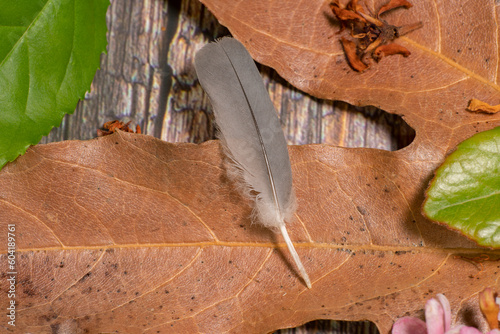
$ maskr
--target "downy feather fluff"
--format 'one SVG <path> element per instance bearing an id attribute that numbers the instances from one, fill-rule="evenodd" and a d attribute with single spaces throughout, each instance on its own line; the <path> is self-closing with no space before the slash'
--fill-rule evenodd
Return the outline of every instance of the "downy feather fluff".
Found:
<path id="1" fill-rule="evenodd" d="M 233 38 L 223 38 L 217 42 L 208 44 L 197 53 L 195 59 L 195 67 L 200 83 L 209 96 L 213 107 L 220 138 L 226 153 L 231 161 L 230 172 L 235 173 L 244 185 L 244 193 L 255 201 L 253 216 L 257 218 L 255 220 L 267 227 L 280 230 L 299 270 L 307 286 L 311 286 L 308 276 L 287 233 L 285 222 L 291 219 L 295 211 L 295 197 L 292 185 L 292 173 L 286 141 L 273 105 L 253 60 L 243 45 Z"/>

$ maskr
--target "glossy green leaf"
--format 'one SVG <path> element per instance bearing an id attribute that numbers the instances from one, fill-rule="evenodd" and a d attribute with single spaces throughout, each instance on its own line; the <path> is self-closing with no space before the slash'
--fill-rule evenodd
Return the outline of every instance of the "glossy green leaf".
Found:
<path id="1" fill-rule="evenodd" d="M 451 154 L 439 168 L 427 192 L 423 208 L 424 212 L 429 219 L 443 223 L 467 236 L 481 245 L 496 248 L 500 248 L 500 127 L 477 134 L 458 145 L 457 149 Z"/>
<path id="2" fill-rule="evenodd" d="M 0 0 L 0 168 L 7 162 L 15 159 L 18 155 L 23 154 L 30 145 L 35 144 L 55 126 L 59 125 L 64 115 L 73 112 L 77 103 L 89 88 L 100 60 L 100 55 L 106 49 L 106 12 L 110 0 Z"/>

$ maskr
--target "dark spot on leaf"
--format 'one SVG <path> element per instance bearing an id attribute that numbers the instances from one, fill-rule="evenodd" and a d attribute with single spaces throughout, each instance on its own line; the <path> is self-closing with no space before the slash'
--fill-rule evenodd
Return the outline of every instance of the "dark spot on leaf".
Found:
<path id="1" fill-rule="evenodd" d="M 90 294 L 92 290 L 92 287 L 89 287 L 81 291 L 81 294 Z"/>
<path id="2" fill-rule="evenodd" d="M 367 213 L 366 209 L 362 208 L 364 207 L 357 206 L 356 208 L 361 215 L 366 215 Z"/>
<path id="3" fill-rule="evenodd" d="M 30 288 L 26 289 L 25 290 L 24 288 L 23 293 L 31 297 L 35 295 L 36 295 L 36 293 L 34 289 Z"/>
<path id="4" fill-rule="evenodd" d="M 55 323 L 50 325 L 52 332 L 53 333 L 59 333 L 59 329 L 60 325 L 59 323 Z"/>
<path id="5" fill-rule="evenodd" d="M 79 281 L 79 283 L 80 283 L 84 282 L 87 278 L 91 276 L 91 272 L 89 272 L 85 274 Z"/>

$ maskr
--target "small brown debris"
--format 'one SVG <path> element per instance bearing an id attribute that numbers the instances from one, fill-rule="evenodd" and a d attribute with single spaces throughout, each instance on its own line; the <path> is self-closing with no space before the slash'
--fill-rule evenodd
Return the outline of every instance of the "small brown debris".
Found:
<path id="1" fill-rule="evenodd" d="M 475 112 L 481 112 L 493 114 L 499 112 L 500 110 L 500 105 L 491 106 L 489 104 L 474 98 L 472 99 L 471 99 L 467 108 L 467 110 Z"/>
<path id="2" fill-rule="evenodd" d="M 103 129 L 98 129 L 97 132 L 97 136 L 100 137 L 112 134 L 119 130 L 125 132 L 134 133 L 134 131 L 128 127 L 131 122 L 132 121 L 130 121 L 126 123 L 116 120 L 107 122 L 103 125 Z M 141 134 L 141 129 L 139 125 L 138 126 L 137 124 L 135 133 Z"/>
<path id="3" fill-rule="evenodd" d="M 373 52 L 373 57 L 377 62 L 381 60 L 383 57 L 392 55 L 399 54 L 405 57 L 407 57 L 411 54 L 409 50 L 402 46 L 398 44 L 394 43 L 389 43 L 391 44 L 382 45 L 377 47 Z"/>
<path id="4" fill-rule="evenodd" d="M 361 72 L 362 72 L 368 68 L 368 66 L 362 62 L 358 55 L 356 49 L 357 51 L 356 45 L 354 42 L 342 37 L 341 40 L 342 45 L 344 49 L 345 54 L 351 67 L 355 69 L 356 71 Z"/>
<path id="5" fill-rule="evenodd" d="M 388 11 L 399 7 L 410 8 L 413 6 L 412 4 L 405 0 L 391 0 L 390 2 L 385 5 L 382 6 L 378 12 L 378 16 Z"/>
<path id="6" fill-rule="evenodd" d="M 358 21 L 363 22 L 365 21 L 362 16 L 359 15 L 355 12 L 351 10 L 345 8 L 341 6 L 339 2 L 337 1 L 330 3 L 330 8 L 339 21 L 341 25 L 341 29 L 337 33 L 341 33 L 345 28 L 351 24 L 351 25 Z"/>
<path id="7" fill-rule="evenodd" d="M 347 4 L 346 8 L 352 11 L 357 12 L 364 13 L 364 10 L 361 5 L 358 4 L 358 0 L 352 0 Z"/>
<path id="8" fill-rule="evenodd" d="M 355 71 L 362 72 L 370 66 L 366 61 L 365 57 L 370 56 L 378 62 L 384 57 L 389 55 L 400 54 L 407 58 L 411 52 L 402 46 L 392 42 L 395 39 L 423 26 L 421 22 L 416 23 L 399 27 L 391 25 L 377 17 L 382 14 L 399 7 L 409 8 L 413 6 L 406 0 L 390 0 L 386 5 L 382 6 L 376 15 L 369 14 L 359 3 L 359 0 L 350 0 L 345 7 L 337 0 L 335 0 L 329 4 L 331 9 L 341 26 L 340 33 L 346 28 L 351 28 L 350 35 L 352 40 L 345 37 L 340 38 L 346 57 L 350 65 Z"/>
<path id="9" fill-rule="evenodd" d="M 340 21 L 359 20 L 363 22 L 365 21 L 363 17 L 358 14 L 354 11 L 346 8 L 341 8 L 338 2 L 330 3 L 330 7 L 336 16 Z"/>
<path id="10" fill-rule="evenodd" d="M 498 316 L 500 309 L 499 305 L 495 301 L 495 296 L 494 291 L 490 288 L 486 288 L 481 292 L 479 294 L 479 300 L 480 308 L 487 321 L 491 330 L 499 328 L 498 320 Z"/>

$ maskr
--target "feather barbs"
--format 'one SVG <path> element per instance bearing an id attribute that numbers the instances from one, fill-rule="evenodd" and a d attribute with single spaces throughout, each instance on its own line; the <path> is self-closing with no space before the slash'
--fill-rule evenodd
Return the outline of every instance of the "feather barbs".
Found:
<path id="1" fill-rule="evenodd" d="M 286 230 L 285 222 L 291 219 L 296 209 L 296 202 L 292 184 L 292 171 L 286 141 L 277 115 L 254 61 L 241 43 L 231 38 L 222 38 L 218 42 L 208 44 L 197 53 L 195 59 L 195 67 L 200 83 L 209 96 L 212 103 L 215 117 L 222 145 L 228 158 L 227 170 L 229 175 L 238 180 L 240 192 L 254 201 L 253 218 L 264 226 L 280 231 L 306 284 L 310 289 L 311 283 Z"/>

